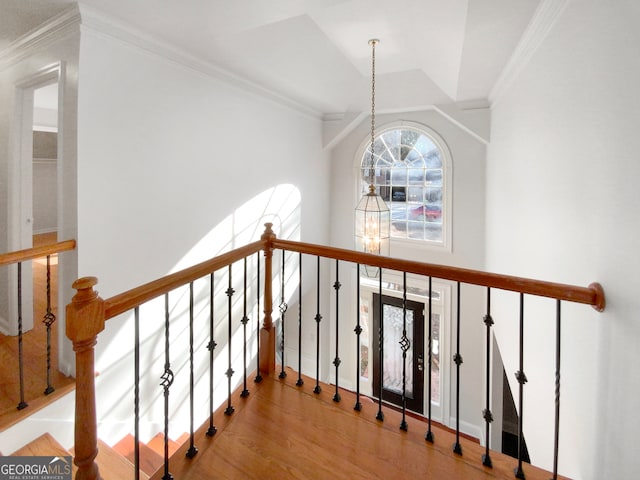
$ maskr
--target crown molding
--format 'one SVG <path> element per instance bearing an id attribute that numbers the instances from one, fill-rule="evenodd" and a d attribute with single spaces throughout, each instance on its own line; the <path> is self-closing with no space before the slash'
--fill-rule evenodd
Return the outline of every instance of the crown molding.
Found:
<path id="1" fill-rule="evenodd" d="M 43 46 L 64 38 L 71 34 L 78 32 L 81 19 L 80 12 L 76 4 L 48 20 L 33 30 L 23 35 L 12 42 L 0 53 L 0 71 L 9 67 L 28 57 L 38 50 Z"/>
<path id="2" fill-rule="evenodd" d="M 535 12 L 531 20 L 514 51 L 490 93 L 489 98 L 490 105 L 494 105 L 504 94 L 513 83 L 517 77 L 529 62 L 562 14 L 570 0 L 542 0 Z"/>
<path id="3" fill-rule="evenodd" d="M 119 41 L 128 46 L 133 47 L 175 63 L 209 77 L 214 78 L 242 91 L 257 95 L 308 116 L 318 119 L 322 119 L 322 113 L 312 108 L 240 76 L 221 68 L 213 63 L 193 55 L 184 50 L 121 21 L 113 18 L 92 7 L 80 3 L 81 31 L 89 32 Z"/>

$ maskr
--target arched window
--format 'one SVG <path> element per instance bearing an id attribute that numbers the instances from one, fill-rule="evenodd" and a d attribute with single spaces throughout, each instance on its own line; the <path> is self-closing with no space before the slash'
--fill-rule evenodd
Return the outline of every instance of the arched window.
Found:
<path id="1" fill-rule="evenodd" d="M 413 239 L 441 245 L 447 244 L 447 211 L 449 207 L 447 200 L 447 162 L 446 153 L 435 136 L 418 127 L 404 125 L 387 129 L 377 135 L 374 142 L 374 184 L 379 194 L 387 203 L 391 211 L 391 239 Z M 367 145 L 360 162 L 360 192 L 366 192 L 371 179 L 370 172 L 371 154 L 370 145 Z"/>

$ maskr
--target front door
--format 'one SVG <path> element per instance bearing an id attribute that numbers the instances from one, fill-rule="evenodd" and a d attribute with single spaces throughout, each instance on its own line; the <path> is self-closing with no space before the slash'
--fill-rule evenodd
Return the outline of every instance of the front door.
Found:
<path id="1" fill-rule="evenodd" d="M 402 407 L 403 391 L 406 402 L 406 408 L 417 413 L 423 413 L 424 407 L 423 395 L 424 391 L 424 303 L 406 300 L 406 316 L 403 307 L 403 299 L 384 295 L 380 303 L 380 295 L 373 293 L 373 392 L 376 397 L 380 398 L 380 375 L 382 371 L 382 400 Z M 382 363 L 380 357 L 380 329 L 382 323 L 384 338 Z M 403 344 L 406 348 L 406 357 L 403 369 Z M 403 333 L 406 329 L 406 340 L 403 342 Z M 381 303 L 383 316 L 380 311 Z"/>

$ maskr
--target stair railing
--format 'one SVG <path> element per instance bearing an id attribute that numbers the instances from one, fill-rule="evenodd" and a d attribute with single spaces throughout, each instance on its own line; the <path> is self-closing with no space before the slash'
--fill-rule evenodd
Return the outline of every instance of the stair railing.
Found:
<path id="1" fill-rule="evenodd" d="M 23 312 L 23 264 L 31 260 L 46 258 L 46 279 L 45 292 L 37 292 L 45 295 L 46 301 L 46 310 L 42 320 L 46 328 L 46 385 L 42 394 L 49 395 L 55 391 L 55 387 L 52 383 L 51 376 L 51 332 L 56 316 L 52 309 L 51 292 L 52 287 L 51 276 L 51 256 L 75 249 L 76 244 L 75 240 L 67 240 L 46 245 L 0 254 L 0 267 L 16 265 L 17 319 L 18 365 L 19 389 L 19 400 L 17 404 L 17 410 L 22 410 L 29 406 L 25 394 L 23 337 L 24 339 Z M 26 307 L 33 308 L 33 304 Z"/>
<path id="2" fill-rule="evenodd" d="M 525 294 L 553 298 L 558 302 L 558 333 L 560 322 L 560 301 L 566 301 L 587 304 L 599 311 L 604 311 L 605 299 L 602 287 L 596 283 L 583 287 L 534 280 L 479 271 L 377 256 L 344 249 L 278 239 L 272 230 L 272 225 L 268 223 L 260 240 L 189 268 L 135 288 L 105 300 L 101 299 L 93 288 L 98 281 L 92 276 L 77 280 L 73 285 L 77 292 L 67 309 L 67 335 L 72 340 L 76 354 L 76 392 L 75 463 L 78 467 L 76 479 L 93 480 L 101 478 L 95 459 L 98 454 L 94 373 L 94 348 L 98 334 L 104 329 L 105 321 L 131 310 L 135 310 L 137 344 L 138 309 L 142 304 L 207 276 L 211 276 L 211 321 L 213 325 L 213 273 L 229 266 L 229 287 L 225 293 L 229 298 L 229 322 L 231 322 L 232 297 L 234 293 L 231 282 L 231 265 L 260 251 L 264 251 L 264 275 L 258 274 L 258 283 L 264 277 L 263 296 L 258 295 L 257 304 L 262 299 L 264 303 L 262 323 L 259 329 L 257 383 L 265 375 L 274 375 L 276 371 L 276 346 L 277 334 L 272 317 L 273 305 L 273 258 L 275 250 L 297 252 L 301 262 L 303 254 L 318 258 L 318 297 L 320 286 L 320 257 L 336 260 L 336 280 L 333 286 L 336 291 L 336 305 L 339 293 L 338 262 L 347 262 L 361 266 L 377 267 L 382 280 L 382 268 L 424 276 L 429 279 L 437 278 L 454 282 L 459 286 L 463 283 L 487 287 L 487 312 L 484 318 L 489 339 L 491 324 L 491 289 L 507 290 L 520 293 L 522 312 L 522 299 Z M 557 478 L 557 450 L 559 402 L 559 354 L 556 365 L 556 409 L 554 478 Z M 517 375 L 521 386 L 519 399 L 522 403 L 522 386 L 526 380 L 522 366 L 522 314 L 520 328 L 520 344 L 521 366 Z M 454 360 L 458 369 L 457 380 L 462 359 L 459 350 L 459 329 Z M 187 457 L 196 456 L 192 426 Z M 138 440 L 136 431 L 135 448 L 136 478 L 139 478 L 139 463 Z M 283 287 L 280 309 L 282 323 L 287 306 Z M 167 363 L 163 387 L 171 383 L 173 375 Z M 487 448 L 482 460 L 485 467 L 491 467 L 488 437 Z M 460 430 L 456 424 L 455 454 L 462 454 L 459 442 Z M 431 416 L 429 411 L 426 441 L 433 442 L 431 427 Z M 488 429 L 492 419 L 487 395 L 487 407 L 484 414 Z M 519 454 L 516 476 L 523 479 L 522 458 Z M 318 299 L 318 311 L 315 319 L 319 327 L 322 317 Z M 337 373 L 340 363 L 336 347 L 336 357 L 333 363 Z M 216 430 L 212 422 L 206 435 L 213 436 Z M 212 337 L 207 348 L 212 352 L 216 345 Z M 229 393 L 229 403 L 224 413 L 233 414 Z M 521 415 L 519 427 L 519 442 L 523 440 Z M 165 478 L 172 478 L 167 469 L 168 461 L 165 457 Z M 358 339 L 361 331 L 359 317 L 355 332 Z M 335 401 L 340 401 L 336 372 L 336 390 Z M 280 338 L 280 353 L 284 353 L 284 338 Z M 320 393 L 319 379 L 313 392 Z M 193 355 L 193 331 L 189 348 Z M 379 420 L 383 419 L 380 397 Z M 227 373 L 230 379 L 233 372 L 230 364 Z M 358 382 L 357 398 L 361 397 Z M 429 342 L 431 342 L 431 329 L 429 324 Z M 299 376 L 298 386 L 304 385 Z M 431 357 L 427 362 L 431 369 Z M 353 408 L 358 410 L 359 401 Z M 556 339 L 559 350 L 559 335 Z"/>

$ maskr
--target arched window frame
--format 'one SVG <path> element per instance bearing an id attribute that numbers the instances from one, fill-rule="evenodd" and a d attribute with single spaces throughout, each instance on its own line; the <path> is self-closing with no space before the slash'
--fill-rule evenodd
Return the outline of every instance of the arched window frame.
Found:
<path id="1" fill-rule="evenodd" d="M 418 246 L 440 251 L 452 252 L 452 193 L 453 173 L 451 153 L 445 141 L 436 131 L 421 123 L 408 121 L 395 121 L 384 125 L 376 130 L 376 138 L 392 130 L 405 129 L 414 131 L 429 138 L 440 151 L 442 163 L 442 241 L 423 240 L 391 236 L 390 240 L 391 248 L 406 246 Z M 371 139 L 368 137 L 363 140 L 358 149 L 354 160 L 355 174 L 355 191 L 354 208 L 368 186 L 361 178 L 361 172 L 363 156 L 370 146 Z"/>

